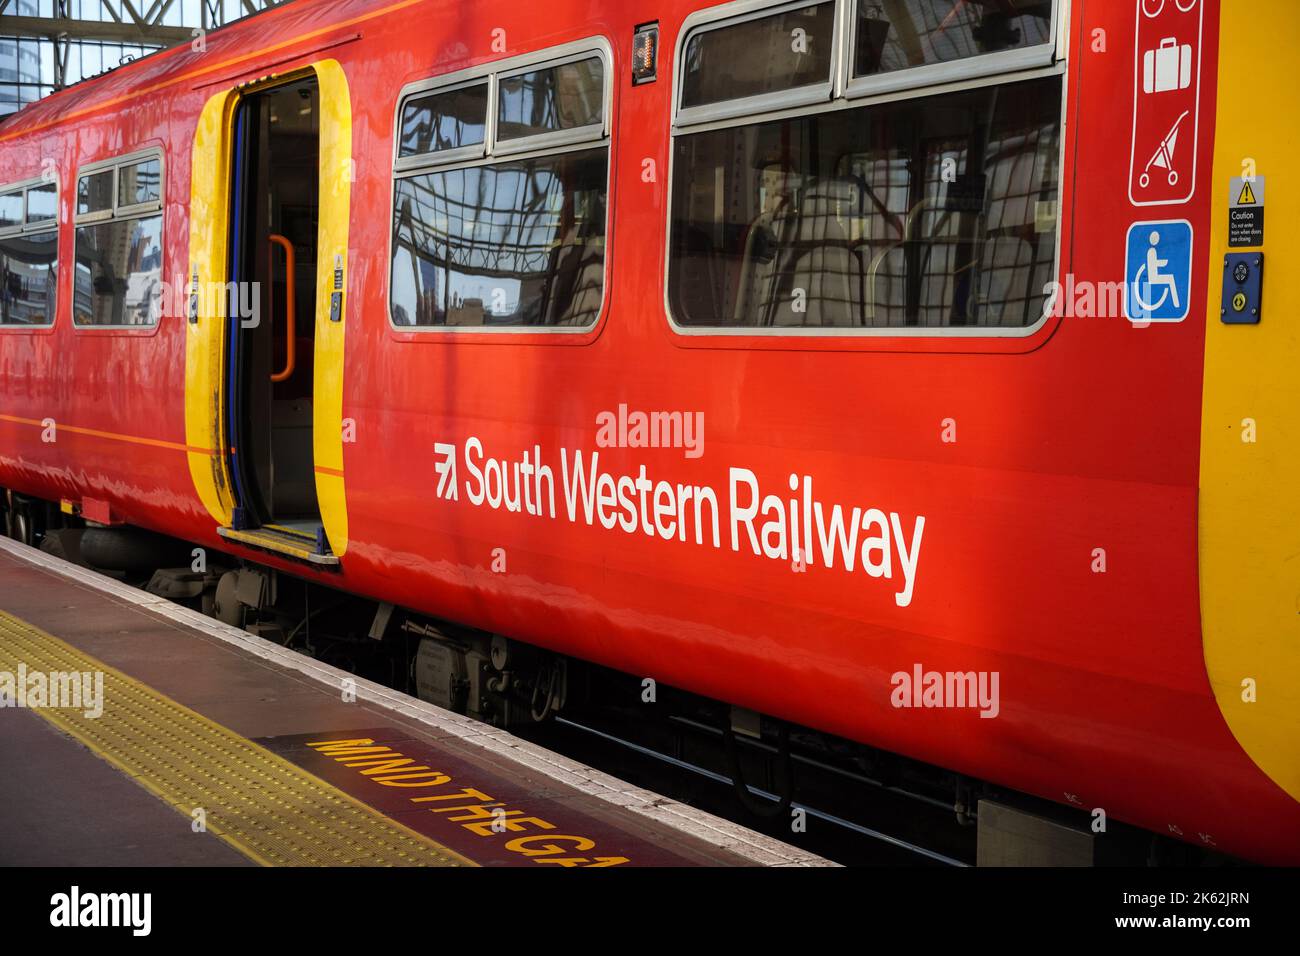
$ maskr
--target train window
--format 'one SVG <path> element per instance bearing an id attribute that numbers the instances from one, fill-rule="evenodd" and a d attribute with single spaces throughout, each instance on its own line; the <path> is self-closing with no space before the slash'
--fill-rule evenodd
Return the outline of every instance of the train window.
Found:
<path id="1" fill-rule="evenodd" d="M 0 194 L 0 229 L 21 225 L 24 221 L 24 191 L 20 189 Z"/>
<path id="2" fill-rule="evenodd" d="M 119 207 L 134 206 L 159 200 L 160 193 L 160 163 L 156 158 L 142 162 L 123 166 L 118 170 L 118 198 L 117 202 Z"/>
<path id="3" fill-rule="evenodd" d="M 113 206 L 113 182 L 114 170 L 110 168 L 97 173 L 81 176 L 78 182 L 78 200 L 77 211 L 79 215 L 111 211 Z"/>
<path id="4" fill-rule="evenodd" d="M 1038 324 L 1055 266 L 1063 73 L 1050 63 L 1035 74 L 987 77 L 935 94 L 923 82 L 909 94 L 864 104 L 851 92 L 793 115 L 754 104 L 748 114 L 698 126 L 682 93 L 674 126 L 667 289 L 671 318 L 682 331 L 916 334 L 1022 334 Z M 946 7 L 935 1 L 885 4 L 890 12 Z M 837 59 L 845 73 L 858 52 L 846 41 Z M 1051 23 L 1051 4 L 1038 4 L 1041 9 Z M 690 56 L 689 33 L 679 55 Z M 946 0 L 949 13 L 965 5 Z"/>
<path id="5" fill-rule="evenodd" d="M 76 222 L 72 314 L 76 327 L 147 327 L 157 324 L 162 285 L 162 192 L 163 172 L 161 156 L 155 151 L 102 162 L 83 170 L 78 180 L 78 213 Z"/>
<path id="6" fill-rule="evenodd" d="M 609 164 L 608 124 L 608 48 L 600 41 L 586 41 L 447 78 L 429 93 L 428 83 L 415 86 L 399 103 L 391 245 L 390 319 L 397 329 L 582 330 L 595 324 L 603 301 Z M 482 144 L 474 156 L 406 153 L 408 121 L 429 102 L 469 89 L 495 89 L 497 94 L 484 100 Z"/>
<path id="7" fill-rule="evenodd" d="M 58 266 L 57 183 L 33 180 L 25 184 L 0 192 L 0 327 L 49 327 L 55 320 Z"/>
<path id="8" fill-rule="evenodd" d="M 397 181 L 391 312 L 398 326 L 586 326 L 595 321 L 601 300 L 607 151 L 603 148 L 434 172 Z"/>
<path id="9" fill-rule="evenodd" d="M 836 10 L 834 1 L 782 7 L 773 12 L 704 27 L 688 36 L 683 55 L 680 105 L 684 111 L 729 101 L 741 101 L 741 105 L 709 111 L 719 116 L 745 109 L 744 101 L 762 96 L 766 109 L 829 97 L 831 91 Z"/>
<path id="10" fill-rule="evenodd" d="M 1002 0 L 998 4 L 970 3 L 960 0 L 856 0 L 851 47 L 852 78 L 857 79 L 952 64 L 948 69 L 930 69 L 931 81 L 968 76 L 982 69 L 995 71 L 1050 62 L 1054 25 L 1052 0 Z M 919 82 L 914 74 L 875 84 L 865 83 L 849 85 L 880 89 Z"/>
<path id="11" fill-rule="evenodd" d="M 150 326 L 157 321 L 156 306 L 161 290 L 161 246 L 162 216 L 156 215 L 142 218 L 106 221 L 78 227 L 76 237 L 73 307 L 73 322 L 79 326 Z"/>
<path id="12" fill-rule="evenodd" d="M 603 65 L 600 58 L 594 56 L 542 69 L 535 69 L 500 78 L 498 84 L 498 104 L 497 141 L 515 140 L 557 131 L 599 127 L 603 120 Z"/>
<path id="13" fill-rule="evenodd" d="M 25 222 L 29 225 L 39 224 L 56 219 L 57 213 L 57 191 L 54 183 L 49 183 L 28 188 L 27 194 Z"/>
<path id="14" fill-rule="evenodd" d="M 440 91 L 414 98 L 407 103 L 402 114 L 399 156 L 405 157 L 434 152 L 442 153 L 444 160 L 450 151 L 483 145 L 485 141 L 488 97 L 488 82 L 482 81 L 452 89 Z M 474 152 L 481 154 L 481 148 Z"/>
<path id="15" fill-rule="evenodd" d="M 56 231 L 0 237 L 0 326 L 50 326 L 55 319 L 58 260 L 58 236 Z"/>

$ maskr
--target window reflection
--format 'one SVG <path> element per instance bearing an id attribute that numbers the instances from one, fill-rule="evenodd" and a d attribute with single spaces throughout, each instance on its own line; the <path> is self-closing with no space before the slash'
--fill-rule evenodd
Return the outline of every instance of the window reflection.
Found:
<path id="1" fill-rule="evenodd" d="M 693 107 L 821 83 L 830 81 L 835 3 L 821 3 L 693 34 L 687 42 L 683 58 L 682 107 Z"/>
<path id="2" fill-rule="evenodd" d="M 0 238 L 0 325 L 48 325 L 54 323 L 57 282 L 57 231 Z"/>
<path id="3" fill-rule="evenodd" d="M 162 282 L 161 215 L 77 226 L 73 308 L 74 322 L 78 325 L 107 326 L 146 326 L 156 323 Z"/>
<path id="4" fill-rule="evenodd" d="M 400 157 L 452 149 L 484 143 L 488 96 L 488 86 L 485 82 L 451 91 L 441 91 L 410 100 L 403 109 L 400 137 Z"/>
<path id="5" fill-rule="evenodd" d="M 157 159 L 121 167 L 118 174 L 118 206 L 125 206 L 156 201 L 160 198 L 161 178 L 161 164 Z"/>
<path id="6" fill-rule="evenodd" d="M 969 0 L 858 0 L 856 39 L 854 53 L 854 76 L 864 76 L 973 57 L 978 55 L 1045 44 L 1051 39 L 1052 0 L 1004 0 L 976 2 Z"/>
<path id="7" fill-rule="evenodd" d="M 112 208 L 113 170 L 110 169 L 80 177 L 78 184 L 78 214 L 102 211 Z"/>
<path id="8" fill-rule="evenodd" d="M 603 289 L 607 148 L 601 147 L 540 158 L 427 173 L 397 180 L 394 212 L 391 305 L 393 323 L 403 326 L 587 326 L 597 320 Z"/>
<path id="9" fill-rule="evenodd" d="M 702 327 L 1025 327 L 1039 320 L 1054 260 L 1059 179 L 1060 78 L 1049 78 L 679 136 L 675 140 L 669 292 L 674 318 L 682 325 Z"/>
<path id="10" fill-rule="evenodd" d="M 0 228 L 16 226 L 22 224 L 24 216 L 24 192 L 20 189 L 14 192 L 0 194 Z"/>
<path id="11" fill-rule="evenodd" d="M 580 61 L 501 78 L 498 85 L 499 99 L 497 139 L 505 140 L 602 123 L 603 95 L 603 63 L 598 57 L 592 57 Z"/>
<path id="12" fill-rule="evenodd" d="M 55 219 L 57 215 L 57 196 L 55 184 L 51 183 L 32 187 L 27 190 L 27 198 L 26 221 L 30 224 Z"/>

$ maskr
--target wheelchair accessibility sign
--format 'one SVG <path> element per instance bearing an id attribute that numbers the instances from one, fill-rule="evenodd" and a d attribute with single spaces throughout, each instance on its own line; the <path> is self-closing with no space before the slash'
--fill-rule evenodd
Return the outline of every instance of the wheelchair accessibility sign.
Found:
<path id="1" fill-rule="evenodd" d="M 1131 322 L 1180 322 L 1187 318 L 1190 310 L 1193 236 L 1192 224 L 1184 220 L 1134 223 L 1128 230 L 1126 253 L 1125 315 Z"/>

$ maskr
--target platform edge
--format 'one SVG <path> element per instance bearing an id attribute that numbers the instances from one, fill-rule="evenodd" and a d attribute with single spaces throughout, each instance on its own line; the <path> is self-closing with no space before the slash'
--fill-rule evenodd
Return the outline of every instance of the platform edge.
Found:
<path id="1" fill-rule="evenodd" d="M 12 540 L 0 536 L 0 549 L 23 561 L 52 572 L 171 621 L 202 632 L 256 656 L 336 688 L 345 680 L 353 681 L 357 698 L 383 707 L 500 756 L 506 756 L 576 790 L 689 835 L 705 843 L 762 866 L 834 866 L 838 864 L 693 807 L 637 787 L 498 729 L 394 690 L 258 638 L 238 628 Z"/>

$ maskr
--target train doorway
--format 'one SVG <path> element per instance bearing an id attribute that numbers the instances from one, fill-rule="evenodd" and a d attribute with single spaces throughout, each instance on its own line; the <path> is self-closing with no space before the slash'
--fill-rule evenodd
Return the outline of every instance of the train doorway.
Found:
<path id="1" fill-rule="evenodd" d="M 229 276 L 233 282 L 227 349 L 229 455 L 236 505 L 231 537 L 324 563 L 329 553 L 317 497 L 314 454 L 314 391 L 320 180 L 320 91 L 315 75 L 243 96 L 234 119 Z"/>

